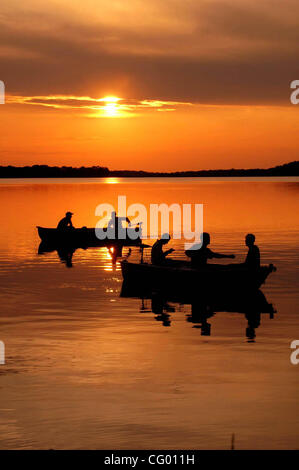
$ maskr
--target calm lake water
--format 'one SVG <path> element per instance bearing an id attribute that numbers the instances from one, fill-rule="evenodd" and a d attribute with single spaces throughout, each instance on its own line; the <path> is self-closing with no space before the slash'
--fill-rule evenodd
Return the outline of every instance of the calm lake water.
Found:
<path id="1" fill-rule="evenodd" d="M 7 449 L 63 449 L 67 448 L 112 449 L 228 449 L 234 432 L 236 449 L 298 449 L 299 413 L 298 397 L 299 367 L 290 363 L 290 342 L 299 338 L 299 278 L 298 274 L 299 246 L 299 180 L 278 179 L 266 180 L 209 180 L 191 179 L 101 180 L 0 180 L 0 206 L 2 217 L 0 232 L 0 264 L 1 340 L 6 346 L 6 364 L 0 366 L 0 447 Z M 273 318 L 263 313 L 253 342 L 246 337 L 247 320 L 244 313 L 218 311 L 209 320 L 212 335 L 206 336 L 189 320 L 191 305 L 170 304 L 168 326 L 151 309 L 150 299 L 120 298 L 122 279 L 119 262 L 114 267 L 106 248 L 78 249 L 73 256 L 71 270 L 61 261 L 56 251 L 38 255 L 39 240 L 35 226 L 54 227 L 67 209 L 74 212 L 73 225 L 94 227 L 96 223 L 95 207 L 104 201 L 117 207 L 117 195 L 126 195 L 128 203 L 188 203 L 204 203 L 204 230 L 211 233 L 211 249 L 236 254 L 236 262 L 242 261 L 246 253 L 244 234 L 254 232 L 264 265 L 271 262 L 277 266 L 277 272 L 270 275 L 262 289 L 267 300 L 277 311 Z M 173 257 L 184 258 L 183 242 L 172 239 Z M 131 256 L 137 258 L 138 250 L 133 247 Z"/>

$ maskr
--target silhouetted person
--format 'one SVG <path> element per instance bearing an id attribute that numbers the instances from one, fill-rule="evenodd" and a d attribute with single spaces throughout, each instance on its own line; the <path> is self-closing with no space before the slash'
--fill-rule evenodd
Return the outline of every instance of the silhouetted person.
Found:
<path id="1" fill-rule="evenodd" d="M 71 212 L 66 212 L 65 217 L 60 220 L 57 226 L 57 229 L 62 231 L 74 228 L 71 220 L 73 213 Z"/>
<path id="2" fill-rule="evenodd" d="M 202 246 L 197 249 L 195 244 L 193 247 L 195 249 L 186 250 L 185 254 L 191 258 L 191 266 L 198 268 L 203 267 L 207 265 L 207 260 L 214 258 L 235 258 L 235 255 L 229 255 L 217 253 L 208 248 L 208 246 L 210 243 L 210 237 L 209 233 L 204 232 L 202 235 Z"/>
<path id="3" fill-rule="evenodd" d="M 258 269 L 260 266 L 260 253 L 259 249 L 257 245 L 255 245 L 255 236 L 252 234 L 247 234 L 245 238 L 245 244 L 246 244 L 248 248 L 248 252 L 245 261 L 245 266 L 249 268 L 250 269 Z"/>
<path id="4" fill-rule="evenodd" d="M 130 225 L 131 223 L 129 218 L 127 217 L 118 217 L 115 211 L 111 213 L 111 218 L 108 223 L 108 228 L 109 230 L 114 229 L 115 240 L 116 239 L 118 239 L 119 230 L 122 228 L 122 222 L 124 221 L 128 223 Z"/>
<path id="5" fill-rule="evenodd" d="M 167 244 L 170 240 L 171 238 L 169 234 L 163 234 L 161 238 L 156 241 L 152 247 L 151 252 L 151 258 L 152 264 L 157 265 L 161 265 L 166 264 L 166 256 L 174 251 L 172 248 L 164 252 L 163 250 L 163 246 Z"/>

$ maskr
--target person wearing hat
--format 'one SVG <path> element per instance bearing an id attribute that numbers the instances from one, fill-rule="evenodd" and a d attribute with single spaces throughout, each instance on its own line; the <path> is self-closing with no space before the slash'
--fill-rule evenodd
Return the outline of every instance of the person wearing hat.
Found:
<path id="1" fill-rule="evenodd" d="M 66 211 L 65 217 L 60 220 L 57 226 L 57 229 L 60 230 L 65 230 L 72 229 L 74 228 L 71 220 L 73 213 L 68 211 L 67 213 Z"/>

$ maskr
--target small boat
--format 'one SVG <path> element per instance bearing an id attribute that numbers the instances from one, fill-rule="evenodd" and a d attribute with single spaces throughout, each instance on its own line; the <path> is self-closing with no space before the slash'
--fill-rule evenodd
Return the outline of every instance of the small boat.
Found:
<path id="1" fill-rule="evenodd" d="M 124 260 L 120 263 L 124 280 L 128 280 L 137 284 L 146 286 L 152 291 L 168 290 L 168 288 L 175 289 L 179 291 L 191 292 L 195 290 L 208 291 L 214 290 L 229 291 L 239 289 L 243 291 L 257 289 L 265 282 L 269 274 L 277 269 L 272 265 L 262 266 L 256 270 L 250 270 L 244 266 L 240 265 L 215 265 L 211 264 L 199 269 L 192 268 L 188 262 L 180 261 L 171 265 L 165 265 L 159 266 L 146 263 L 135 263 Z"/>
<path id="2" fill-rule="evenodd" d="M 139 227 L 131 228 L 126 229 L 126 238 L 112 239 L 106 238 L 103 240 L 97 238 L 95 228 L 85 228 L 87 227 L 70 229 L 63 231 L 53 228 L 46 228 L 37 226 L 39 236 L 42 242 L 50 246 L 62 246 L 85 247 L 108 246 L 112 246 L 116 245 L 123 246 L 139 246 L 141 243 L 141 235 Z"/>

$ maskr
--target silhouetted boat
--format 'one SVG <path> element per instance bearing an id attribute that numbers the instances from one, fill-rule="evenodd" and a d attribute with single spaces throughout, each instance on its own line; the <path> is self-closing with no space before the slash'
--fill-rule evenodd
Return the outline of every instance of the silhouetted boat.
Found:
<path id="1" fill-rule="evenodd" d="M 37 226 L 39 236 L 42 241 L 48 245 L 55 246 L 64 246 L 66 245 L 78 247 L 85 247 L 117 245 L 126 246 L 137 246 L 141 244 L 140 236 L 141 236 L 139 227 L 131 228 L 126 228 L 126 238 L 112 239 L 107 238 L 103 240 L 98 239 L 94 228 L 78 228 L 62 231 L 55 228 L 45 228 Z"/>
<path id="2" fill-rule="evenodd" d="M 242 266 L 208 265 L 204 268 L 196 269 L 190 267 L 187 262 L 179 261 L 172 266 L 168 265 L 158 266 L 146 263 L 135 263 L 125 260 L 121 262 L 122 273 L 124 280 L 128 279 L 133 282 L 149 286 L 151 290 L 156 290 L 167 289 L 168 285 L 182 291 L 191 291 L 195 289 L 208 290 L 222 290 L 222 291 L 239 289 L 246 290 L 258 289 L 263 284 L 270 273 L 275 269 L 273 265 L 263 266 L 256 270 L 250 270 Z"/>

